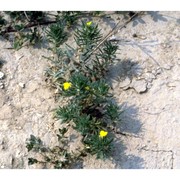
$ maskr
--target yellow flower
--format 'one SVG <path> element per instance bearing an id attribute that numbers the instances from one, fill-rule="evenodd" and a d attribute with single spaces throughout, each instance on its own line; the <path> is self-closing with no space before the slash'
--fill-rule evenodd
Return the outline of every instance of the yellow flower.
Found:
<path id="1" fill-rule="evenodd" d="M 72 85 L 70 82 L 66 82 L 62 84 L 64 85 L 63 86 L 64 90 L 68 90 Z"/>
<path id="2" fill-rule="evenodd" d="M 99 134 L 99 137 L 102 138 L 107 136 L 108 132 L 103 130 L 101 130 Z"/>
<path id="3" fill-rule="evenodd" d="M 90 90 L 90 87 L 88 86 L 85 87 L 86 90 Z"/>
<path id="4" fill-rule="evenodd" d="M 92 22 L 90 21 L 86 23 L 87 26 L 91 26 Z"/>

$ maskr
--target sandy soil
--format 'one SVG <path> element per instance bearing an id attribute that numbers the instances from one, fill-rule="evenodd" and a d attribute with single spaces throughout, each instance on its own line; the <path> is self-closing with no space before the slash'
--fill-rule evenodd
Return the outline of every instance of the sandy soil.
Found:
<path id="1" fill-rule="evenodd" d="M 180 168 L 180 139 L 179 135 L 180 129 L 180 102 L 179 104 L 180 95 L 180 12 L 149 12 L 148 14 L 134 20 L 121 30 L 120 30 L 111 37 L 119 43 L 118 60 L 115 65 L 111 67 L 107 77 L 109 82 L 112 86 L 112 90 L 115 100 L 124 111 L 120 118 L 119 126 L 116 132 L 116 138 L 114 154 L 112 158 L 106 161 L 98 160 L 91 156 L 85 158 L 81 168 L 128 168 L 132 169 L 147 168 L 173 169 Z M 10 47 L 10 43 L 2 39 L 0 41 L 0 58 L 6 62 L 0 70 L 5 74 L 5 78 L 0 81 L 3 85 L 0 91 L 0 168 L 41 168 L 37 166 L 28 166 L 27 161 L 28 153 L 25 147 L 25 140 L 32 134 L 41 138 L 47 145 L 53 145 L 57 142 L 55 132 L 58 123 L 53 118 L 53 111 L 57 106 L 54 97 L 54 91 L 48 88 L 45 79 L 44 72 L 47 67 L 47 62 L 42 56 L 50 55 L 47 49 L 30 48 L 25 47 L 18 51 L 6 48 Z M 111 19 L 104 19 L 99 21 L 99 25 L 103 28 L 102 32 L 107 33 L 122 16 L 115 16 Z"/>

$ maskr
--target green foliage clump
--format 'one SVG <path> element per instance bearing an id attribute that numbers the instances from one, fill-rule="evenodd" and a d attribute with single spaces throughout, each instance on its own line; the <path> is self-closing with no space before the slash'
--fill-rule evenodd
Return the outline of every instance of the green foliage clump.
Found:
<path id="1" fill-rule="evenodd" d="M 96 46 L 100 40 L 101 40 L 102 36 L 99 29 L 98 30 L 98 25 L 92 24 L 92 22 L 86 23 L 82 22 L 82 24 L 81 28 L 75 30 L 75 39 L 76 43 L 79 47 L 83 53 L 82 53 L 83 55 L 86 54 Z"/>
<path id="2" fill-rule="evenodd" d="M 92 81 L 87 77 L 84 76 L 80 73 L 74 73 L 69 81 L 69 82 L 65 82 L 62 87 L 63 95 L 66 97 L 71 97 L 69 104 L 65 106 L 58 108 L 56 112 L 56 117 L 60 119 L 64 122 L 68 123 L 72 121 L 76 130 L 83 136 L 83 140 L 82 140 L 86 147 L 90 147 L 86 151 L 92 154 L 97 154 L 97 158 L 105 158 L 110 154 L 112 138 L 108 136 L 102 138 L 97 135 L 101 132 L 99 131 L 106 129 L 107 133 L 112 126 L 114 121 L 118 120 L 119 112 L 118 107 L 110 102 L 109 86 L 106 84 L 105 80 Z M 67 83 L 70 85 L 68 88 L 66 87 Z"/>
<path id="3" fill-rule="evenodd" d="M 27 20 L 31 22 L 39 22 L 44 20 L 45 14 L 44 12 L 40 11 L 7 11 L 6 14 L 8 14 L 13 21 L 23 21 Z"/>
<path id="4" fill-rule="evenodd" d="M 39 154 L 41 156 L 37 158 L 28 158 L 28 165 L 39 164 L 41 164 L 45 166 L 53 166 L 53 168 L 58 169 L 70 168 L 71 166 L 81 160 L 80 155 L 81 154 L 73 154 L 68 152 L 68 141 L 66 136 L 65 135 L 65 134 L 67 131 L 66 127 L 61 129 L 59 129 L 59 133 L 57 135 L 58 140 L 60 144 L 59 146 L 56 146 L 52 148 L 46 147 L 41 140 L 33 135 L 30 136 L 26 143 L 26 148 L 28 149 L 28 153 L 30 151 L 32 151 Z"/>
<path id="5" fill-rule="evenodd" d="M 1 27 L 6 24 L 6 20 L 1 16 L 0 17 L 0 27 Z"/>
<path id="6" fill-rule="evenodd" d="M 49 30 L 47 30 L 47 35 L 49 42 L 52 42 L 50 43 L 54 44 L 55 47 L 58 47 L 65 42 L 67 38 L 67 34 L 64 30 L 64 28 L 65 28 L 63 23 L 60 20 L 59 23 L 56 24 L 52 24 L 49 28 Z"/>
<path id="7" fill-rule="evenodd" d="M 56 18 L 58 22 L 59 20 L 64 22 L 68 28 L 69 27 L 70 27 L 77 23 L 78 20 L 81 15 L 81 12 L 75 11 L 61 11 L 63 12 L 58 12 L 58 16 L 57 14 Z"/>
<path id="8" fill-rule="evenodd" d="M 106 157 L 111 155 L 112 147 L 113 138 L 108 137 L 100 138 L 99 135 L 91 135 L 93 136 L 86 137 L 86 140 L 85 138 L 84 142 L 87 146 L 86 145 L 87 152 L 89 152 L 91 154 L 96 154 L 97 156 L 97 158 L 104 159 Z"/>
<path id="9" fill-rule="evenodd" d="M 59 12 L 56 18 L 57 22 L 49 26 L 46 31 L 47 38 L 52 47 L 48 47 L 52 52 L 54 56 L 46 57 L 50 62 L 50 66 L 46 72 L 47 78 L 52 85 L 58 90 L 59 95 L 67 99 L 67 105 L 58 107 L 55 112 L 55 117 L 65 124 L 69 126 L 78 132 L 82 138 L 83 149 L 75 153 L 69 152 L 68 139 L 66 136 L 68 129 L 64 128 L 59 130 L 57 137 L 59 145 L 52 148 L 46 147 L 40 139 L 32 135 L 30 137 L 27 141 L 27 146 L 28 151 L 32 151 L 40 154 L 41 158 L 29 158 L 29 166 L 36 163 L 47 164 L 51 164 L 55 168 L 70 168 L 72 164 L 81 160 L 81 158 L 90 154 L 103 159 L 112 155 L 114 138 L 112 128 L 119 119 L 119 108 L 116 104 L 112 103 L 112 96 L 109 92 L 110 87 L 107 83 L 104 77 L 108 70 L 109 65 L 113 64 L 113 63 L 116 58 L 116 52 L 118 47 L 114 42 L 104 41 L 101 31 L 96 23 L 82 21 L 74 33 L 74 37 L 75 47 L 66 43 L 69 36 L 67 31 L 69 27 L 73 25 L 73 22 L 78 20 L 79 12 Z M 17 42 L 15 42 L 16 49 L 20 48 L 24 42 L 20 42 L 20 38 L 27 39 L 31 42 L 36 38 L 36 29 L 34 29 L 34 36 L 33 33 L 20 36 Z M 20 32 L 24 28 L 20 26 L 15 28 Z M 26 14 L 25 15 L 30 17 L 36 14 Z"/>
<path id="10" fill-rule="evenodd" d="M 81 72 L 85 77 L 89 77 L 92 80 L 98 80 L 104 77 L 107 71 L 109 66 L 113 63 L 116 58 L 115 54 L 118 48 L 116 44 L 106 41 L 102 45 L 102 49 L 100 46 L 95 52 L 94 50 L 102 38 L 102 34 L 101 34 L 97 24 L 90 22 L 83 22 L 79 28 L 75 32 L 75 36 L 76 48 L 72 47 L 66 43 L 63 48 L 61 47 L 52 48 L 52 52 L 56 52 L 53 58 L 47 58 L 52 62 L 51 67 L 47 70 L 47 74 L 51 79 L 54 85 L 59 90 L 59 85 L 66 81 L 70 79 L 71 74 Z M 64 36 L 60 36 L 59 37 L 57 33 L 58 41 L 61 41 L 62 39 L 66 40 Z M 51 37 L 50 40 L 52 43 Z"/>

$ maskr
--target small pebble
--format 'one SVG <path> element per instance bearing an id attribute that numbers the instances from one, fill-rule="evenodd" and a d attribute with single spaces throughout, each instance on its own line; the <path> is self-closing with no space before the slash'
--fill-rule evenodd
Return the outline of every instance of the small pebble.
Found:
<path id="1" fill-rule="evenodd" d="M 155 70 L 154 70 L 152 70 L 152 74 L 154 74 L 155 76 L 156 72 Z"/>
<path id="2" fill-rule="evenodd" d="M 6 167 L 4 166 L 3 164 L 1 167 L 2 169 Z"/>
<path id="3" fill-rule="evenodd" d="M 146 92 L 147 88 L 147 82 L 144 80 L 133 80 L 131 84 L 131 87 L 135 89 L 137 93 L 140 93 L 138 94 Z"/>
<path id="4" fill-rule="evenodd" d="M 171 46 L 171 45 L 167 43 L 163 43 L 162 46 L 164 48 L 170 48 Z"/>
<path id="5" fill-rule="evenodd" d="M 170 69 L 174 66 L 166 64 L 162 67 L 167 70 L 172 70 Z"/>
<path id="6" fill-rule="evenodd" d="M 0 83 L 0 89 L 3 89 L 4 88 L 4 84 L 2 83 Z"/>
<path id="7" fill-rule="evenodd" d="M 161 74 L 162 70 L 161 72 L 161 69 L 157 69 L 156 74 L 156 75 Z"/>
<path id="8" fill-rule="evenodd" d="M 0 79 L 3 79 L 5 75 L 4 74 L 3 72 L 0 72 Z"/>
<path id="9" fill-rule="evenodd" d="M 116 36 L 113 35 L 108 39 L 112 40 L 116 40 Z"/>
<path id="10" fill-rule="evenodd" d="M 148 90 L 149 89 L 152 87 L 152 83 L 148 83 L 147 86 Z"/>
<path id="11" fill-rule="evenodd" d="M 23 83 L 19 83 L 19 85 L 21 88 L 25 88 L 25 84 Z"/>
<path id="12" fill-rule="evenodd" d="M 147 39 L 146 38 L 145 36 L 141 35 L 139 35 L 139 38 L 143 40 Z"/>
<path id="13" fill-rule="evenodd" d="M 57 88 L 54 93 L 57 94 L 59 93 L 59 90 Z"/>

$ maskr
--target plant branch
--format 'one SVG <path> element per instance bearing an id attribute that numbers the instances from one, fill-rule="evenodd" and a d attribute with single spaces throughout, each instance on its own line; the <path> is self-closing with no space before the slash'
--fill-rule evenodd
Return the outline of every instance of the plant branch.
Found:
<path id="1" fill-rule="evenodd" d="M 87 64 L 87 62 L 91 59 L 88 59 L 102 44 L 107 40 L 118 27 L 121 21 L 119 19 L 119 21 L 114 27 L 104 38 L 96 47 L 96 48 L 91 51 L 89 55 L 90 56 L 87 56 L 85 60 Z M 138 12 L 136 13 L 132 16 L 124 23 L 119 27 L 119 31 L 120 30 L 123 28 L 137 16 L 139 16 L 137 15 L 141 13 Z"/>
<path id="2" fill-rule="evenodd" d="M 23 29 L 23 30 L 29 28 L 37 26 L 45 25 L 54 24 L 52 23 L 56 23 L 59 21 L 44 21 L 46 22 L 32 23 L 28 23 Z M 15 29 L 11 27 L 13 26 L 9 26 L 5 29 L 7 30 L 2 31 L 1 34 L 3 35 L 7 33 L 15 32 L 19 32 Z"/>
<path id="3" fill-rule="evenodd" d="M 24 14 L 27 20 L 30 22 L 30 20 L 27 15 L 26 11 L 24 11 Z"/>

